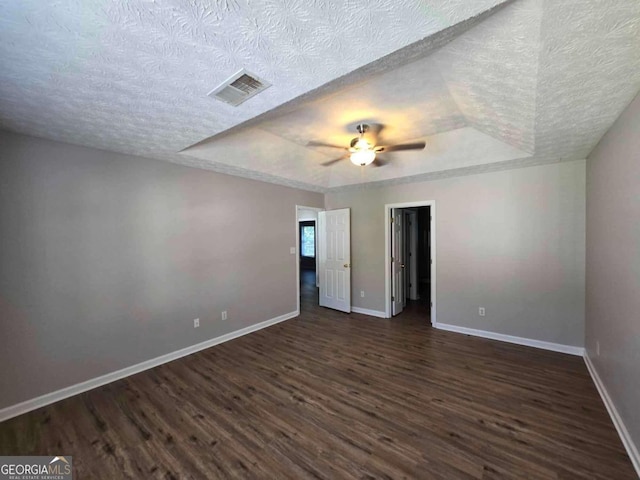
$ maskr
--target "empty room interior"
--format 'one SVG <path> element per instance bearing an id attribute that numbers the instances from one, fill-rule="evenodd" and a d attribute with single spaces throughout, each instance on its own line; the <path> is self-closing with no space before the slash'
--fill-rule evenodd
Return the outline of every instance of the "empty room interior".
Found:
<path id="1" fill-rule="evenodd" d="M 640 8 L 639 0 L 374 0 L 367 2 L 208 0 L 0 0 L 0 477 L 9 478 L 35 455 L 47 464 L 68 465 L 74 478 L 217 478 L 632 479 L 640 477 Z"/>

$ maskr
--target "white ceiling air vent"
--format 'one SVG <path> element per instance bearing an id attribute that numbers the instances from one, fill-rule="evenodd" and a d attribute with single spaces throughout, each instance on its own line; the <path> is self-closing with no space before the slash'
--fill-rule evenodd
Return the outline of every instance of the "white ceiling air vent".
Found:
<path id="1" fill-rule="evenodd" d="M 244 69 L 242 69 L 236 73 L 221 84 L 208 93 L 208 95 L 219 100 L 232 105 L 237 106 L 270 86 L 270 84 Z"/>

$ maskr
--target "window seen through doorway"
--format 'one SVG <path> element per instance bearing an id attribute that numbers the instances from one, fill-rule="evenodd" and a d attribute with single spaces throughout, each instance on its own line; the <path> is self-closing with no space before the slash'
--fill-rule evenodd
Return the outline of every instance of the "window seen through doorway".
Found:
<path id="1" fill-rule="evenodd" d="M 301 256 L 308 257 L 315 258 L 315 225 L 302 225 L 301 228 Z"/>

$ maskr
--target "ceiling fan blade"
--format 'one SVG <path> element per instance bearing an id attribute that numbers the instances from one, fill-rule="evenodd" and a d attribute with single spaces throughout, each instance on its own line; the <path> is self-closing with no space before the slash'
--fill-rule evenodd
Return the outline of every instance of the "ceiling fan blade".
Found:
<path id="1" fill-rule="evenodd" d="M 321 163 L 322 166 L 330 166 L 340 161 L 345 159 L 346 157 L 342 156 L 344 157 L 341 157 L 331 160 Z"/>
<path id="2" fill-rule="evenodd" d="M 394 151 L 417 150 L 421 150 L 425 148 L 426 144 L 425 142 L 415 142 L 417 143 L 383 146 L 381 151 L 388 152 Z"/>
<path id="3" fill-rule="evenodd" d="M 386 161 L 378 156 L 375 159 L 372 163 L 371 165 L 374 167 L 380 167 L 384 166 L 388 164 L 388 161 Z"/>
<path id="4" fill-rule="evenodd" d="M 341 146 L 315 141 L 309 141 L 306 146 L 311 147 L 323 147 L 336 148 L 340 149 L 347 150 L 347 148 L 343 146 Z"/>

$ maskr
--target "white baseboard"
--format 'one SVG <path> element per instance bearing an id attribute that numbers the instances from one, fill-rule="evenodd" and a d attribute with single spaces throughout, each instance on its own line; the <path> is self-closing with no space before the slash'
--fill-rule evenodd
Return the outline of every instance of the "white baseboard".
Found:
<path id="1" fill-rule="evenodd" d="M 640 477 L 640 455 L 637 448 L 623 422 L 614 404 L 587 353 L 585 351 L 584 360 L 592 379 L 595 384 L 616 429 L 629 456 L 638 476 Z"/>
<path id="2" fill-rule="evenodd" d="M 0 409 L 0 422 L 84 392 L 158 366 L 180 358 L 259 330 L 298 316 L 300 311 L 297 310 L 220 336 L 158 357 L 73 385 L 11 406 Z"/>
<path id="3" fill-rule="evenodd" d="M 510 343 L 534 347 L 537 348 L 580 356 L 584 356 L 584 348 L 573 346 L 519 337 L 492 332 L 446 324 L 437 322 L 433 325 L 435 328 L 448 331 L 486 338 Z"/>
<path id="4" fill-rule="evenodd" d="M 351 310 L 352 312 L 380 318 L 386 318 L 385 312 L 372 310 L 359 307 L 353 307 L 352 305 Z"/>

